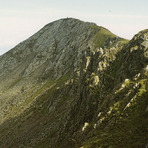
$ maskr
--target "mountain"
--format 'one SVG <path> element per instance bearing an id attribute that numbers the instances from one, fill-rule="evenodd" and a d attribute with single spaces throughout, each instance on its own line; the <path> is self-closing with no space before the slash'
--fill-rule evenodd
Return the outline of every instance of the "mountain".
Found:
<path id="1" fill-rule="evenodd" d="M 142 31 L 137 34 L 129 41 L 115 35 L 105 28 L 92 23 L 86 22 L 71 18 L 65 18 L 48 24 L 35 34 L 28 39 L 22 42 L 5 54 L 0 57 L 0 147 L 3 148 L 91 148 L 144 148 L 148 147 L 148 55 L 148 29 Z"/>

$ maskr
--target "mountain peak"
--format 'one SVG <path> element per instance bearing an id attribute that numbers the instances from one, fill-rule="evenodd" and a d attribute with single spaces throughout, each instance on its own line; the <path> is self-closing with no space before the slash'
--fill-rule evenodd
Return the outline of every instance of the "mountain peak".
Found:
<path id="1" fill-rule="evenodd" d="M 0 57 L 0 147 L 34 147 L 36 148 L 43 147 L 62 148 L 60 147 L 72 148 L 85 147 L 83 148 L 114 147 L 145 147 L 148 145 L 145 137 L 147 137 L 147 127 L 148 123 L 146 114 L 148 110 L 147 93 L 148 76 L 147 68 L 148 30 L 141 31 L 129 41 L 117 36 L 105 28 L 97 25 L 93 23 L 85 22 L 72 18 L 64 18 L 48 24 L 31 37 L 21 43 L 5 54 Z"/>
<path id="2" fill-rule="evenodd" d="M 102 27 L 98 27 L 96 24 L 92 23 L 86 23 L 82 21 L 75 19 L 71 18 L 67 18 L 65 19 L 61 19 L 57 21 L 51 23 L 42 28 L 42 29 L 28 39 L 21 43 L 11 50 L 8 53 L 1 57 L 1 65 L 0 74 L 1 76 L 8 72 L 26 60 L 32 63 L 28 64 L 27 69 L 26 67 L 22 75 L 26 76 L 30 74 L 43 64 L 49 60 L 50 62 L 49 64 L 51 68 L 48 69 L 53 69 L 57 72 L 59 68 L 63 71 L 62 65 L 64 64 L 61 63 L 67 63 L 72 62 L 70 63 L 76 66 L 72 69 L 76 69 L 78 60 L 82 54 L 83 51 L 88 49 L 92 51 L 97 49 L 98 48 L 103 48 L 112 44 L 114 44 L 111 42 L 118 42 L 118 40 L 121 40 L 106 29 Z M 71 71 L 71 65 L 68 66 L 70 66 L 66 71 L 64 70 L 65 74 Z M 71 61 L 65 61 L 69 59 L 69 55 L 71 57 Z M 74 59 L 75 61 L 77 63 L 74 63 Z M 61 76 L 57 76 L 55 77 L 59 77 Z"/>

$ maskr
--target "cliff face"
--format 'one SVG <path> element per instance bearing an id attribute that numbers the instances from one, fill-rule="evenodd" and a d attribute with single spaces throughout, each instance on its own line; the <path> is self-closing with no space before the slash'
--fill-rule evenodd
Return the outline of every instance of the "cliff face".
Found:
<path id="1" fill-rule="evenodd" d="M 148 112 L 148 84 L 147 80 L 148 74 L 148 30 L 141 31 L 130 41 L 120 38 L 113 34 L 108 30 L 93 23 L 88 23 L 74 19 L 69 18 L 56 21 L 47 25 L 33 36 L 18 45 L 7 53 L 0 57 L 0 147 L 27 147 L 45 147 L 50 148 L 67 147 L 90 147 L 94 148 L 103 147 L 146 147 L 148 138 L 147 131 L 148 120 L 147 116 Z"/>

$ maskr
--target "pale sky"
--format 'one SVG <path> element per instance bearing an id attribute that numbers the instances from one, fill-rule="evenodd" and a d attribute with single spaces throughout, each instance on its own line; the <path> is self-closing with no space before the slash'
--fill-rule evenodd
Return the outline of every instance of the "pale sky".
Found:
<path id="1" fill-rule="evenodd" d="M 102 26 L 108 29 L 115 34 L 119 36 L 124 38 L 131 39 L 135 34 L 144 29 L 148 29 L 148 0 L 70 0 L 12 0 L 0 0 L 0 55 L 11 49 L 19 43 L 28 38 L 42 28 L 42 27 L 51 22 L 62 18 L 71 17 L 79 19 L 84 21 L 93 22 L 100 26 Z"/>

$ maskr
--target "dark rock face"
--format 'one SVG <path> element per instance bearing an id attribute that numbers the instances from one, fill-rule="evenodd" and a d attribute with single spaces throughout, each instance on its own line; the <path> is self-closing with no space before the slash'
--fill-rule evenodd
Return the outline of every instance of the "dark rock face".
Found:
<path id="1" fill-rule="evenodd" d="M 123 147 L 146 147 L 148 138 L 147 130 L 148 120 L 147 116 L 148 100 L 148 46 L 148 30 L 142 31 L 135 35 L 131 41 L 126 40 L 118 37 L 103 27 L 99 27 L 93 23 L 87 23 L 71 18 L 67 18 L 56 21 L 47 25 L 33 36 L 18 45 L 7 53 L 0 57 L 0 123 L 0 147 L 20 147 L 24 148 L 33 147 L 38 148 L 42 147 L 53 148 L 63 147 L 70 148 L 84 147 L 85 148 L 112 147 L 116 148 Z"/>

